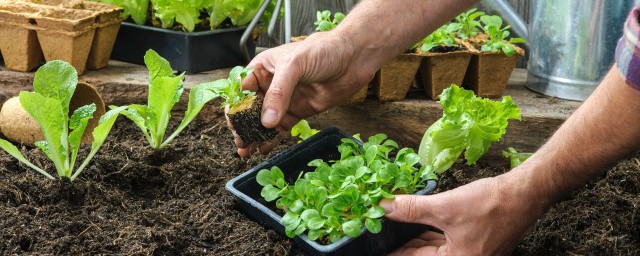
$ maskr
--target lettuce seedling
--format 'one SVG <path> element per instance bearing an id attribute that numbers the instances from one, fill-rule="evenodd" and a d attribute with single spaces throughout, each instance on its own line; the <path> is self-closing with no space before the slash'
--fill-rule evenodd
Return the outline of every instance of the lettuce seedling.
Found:
<path id="1" fill-rule="evenodd" d="M 299 139 L 298 143 L 299 143 L 305 140 L 318 133 L 319 131 L 310 127 L 308 121 L 304 120 L 300 120 L 291 130 L 291 135 L 294 137 L 298 137 Z"/>
<path id="2" fill-rule="evenodd" d="M 242 89 L 242 84 L 244 80 L 254 69 L 237 66 L 230 71 L 229 78 L 215 81 L 210 90 L 220 97 L 224 99 L 222 106 L 228 108 L 225 114 L 233 127 L 236 133 L 245 144 L 260 143 L 271 140 L 277 135 L 276 129 L 270 129 L 263 126 L 261 122 L 262 104 L 262 98 L 257 96 L 255 92 Z"/>
<path id="3" fill-rule="evenodd" d="M 429 167 L 418 167 L 419 157 L 410 147 L 398 150 L 394 160 L 389 157 L 399 146 L 382 133 L 369 138 L 361 147 L 354 139 L 343 139 L 338 148 L 341 157 L 338 161 L 326 162 L 320 159 L 311 161 L 308 166 L 313 167 L 314 171 L 301 174 L 294 184 L 286 184 L 283 172 L 276 166 L 260 171 L 256 178 L 258 183 L 263 186 L 261 194 L 265 200 L 270 202 L 276 200 L 276 207 L 286 212 L 280 221 L 285 227 L 286 236 L 293 237 L 306 232 L 310 240 L 324 239 L 326 241 L 335 242 L 345 236 L 354 237 L 360 236 L 364 227 L 374 234 L 381 231 L 381 221 L 384 211 L 378 204 L 382 198 L 392 198 L 396 194 L 413 193 L 424 186 L 424 181 L 432 177 Z"/>
<path id="4" fill-rule="evenodd" d="M 39 68 L 34 77 L 34 92 L 21 92 L 19 96 L 20 103 L 29 115 L 34 118 L 41 128 L 45 141 L 36 142 L 36 146 L 41 149 L 48 158 L 53 162 L 59 177 L 68 178 L 72 181 L 84 170 L 106 139 L 118 116 L 125 109 L 122 107 L 113 109 L 104 114 L 92 132 L 93 140 L 89 154 L 78 168 L 74 170 L 83 135 L 96 109 L 95 103 L 77 108 L 69 118 L 69 105 L 78 81 L 77 71 L 69 64 L 62 61 L 51 61 Z M 44 170 L 29 162 L 21 153 L 18 148 L 7 141 L 0 139 L 0 147 L 21 162 L 49 179 L 56 179 Z"/>
<path id="5" fill-rule="evenodd" d="M 509 119 L 521 120 L 520 111 L 510 96 L 503 97 L 502 101 L 497 101 L 476 97 L 473 91 L 463 89 L 453 84 L 441 94 L 439 103 L 443 106 L 443 117 L 430 126 L 425 133 L 419 148 L 420 163 L 424 166 L 432 166 L 434 174 L 440 174 L 450 168 L 463 152 L 468 164 L 475 164 L 478 159 L 487 152 L 491 144 L 498 141 L 505 132 Z"/>
<path id="6" fill-rule="evenodd" d="M 167 145 L 183 130 L 188 126 L 202 109 L 206 103 L 218 96 L 209 89 L 216 83 L 203 83 L 191 89 L 189 96 L 188 106 L 183 119 L 175 131 L 165 140 L 164 139 L 168 124 L 171 117 L 171 111 L 180 98 L 183 92 L 183 79 L 184 73 L 177 76 L 173 75 L 172 69 L 168 61 L 160 56 L 154 50 L 149 50 L 145 55 L 144 60 L 149 70 L 149 90 L 147 106 L 135 104 L 126 106 L 126 110 L 121 113 L 135 123 L 142 131 L 152 148 L 157 149 L 161 149 Z"/>
<path id="7" fill-rule="evenodd" d="M 419 52 L 427 52 L 431 51 L 434 47 L 460 47 L 460 45 L 456 39 L 455 32 L 459 30 L 460 25 L 456 23 L 452 23 L 443 26 L 438 29 L 420 41 L 416 46 L 416 48 L 419 44 Z"/>
<path id="8" fill-rule="evenodd" d="M 335 28 L 338 24 L 344 20 L 345 16 L 344 14 L 340 12 L 336 12 L 332 21 L 331 16 L 331 11 L 327 10 L 320 12 L 319 10 L 317 13 L 317 21 L 313 24 L 317 26 L 315 31 L 329 31 Z"/>
<path id="9" fill-rule="evenodd" d="M 485 52 L 496 52 L 500 51 L 504 52 L 506 56 L 511 57 L 515 52 L 515 47 L 511 44 L 518 43 L 524 43 L 527 41 L 522 38 L 513 38 L 506 40 L 510 33 L 508 30 L 511 27 L 509 26 L 502 27 L 503 21 L 499 16 L 493 15 L 494 16 L 485 15 L 480 18 L 483 25 L 483 29 L 485 33 L 489 36 L 489 40 L 481 46 L 481 50 Z"/>
<path id="10" fill-rule="evenodd" d="M 472 38 L 478 35 L 479 29 L 481 28 L 481 24 L 477 19 L 486 14 L 481 11 L 477 11 L 477 8 L 474 8 L 462 13 L 455 18 L 460 27 L 457 32 L 457 36 L 462 39 L 467 39 Z"/>
<path id="11" fill-rule="evenodd" d="M 532 153 L 520 153 L 513 148 L 511 147 L 506 151 L 502 151 L 501 154 L 503 157 L 511 159 L 510 160 L 510 168 L 513 169 L 518 166 L 534 154 Z"/>
<path id="12" fill-rule="evenodd" d="M 93 1 L 106 3 L 118 6 L 124 9 L 122 16 L 126 19 L 130 17 L 136 24 L 141 25 L 146 25 L 148 16 L 150 0 L 91 0 Z"/>

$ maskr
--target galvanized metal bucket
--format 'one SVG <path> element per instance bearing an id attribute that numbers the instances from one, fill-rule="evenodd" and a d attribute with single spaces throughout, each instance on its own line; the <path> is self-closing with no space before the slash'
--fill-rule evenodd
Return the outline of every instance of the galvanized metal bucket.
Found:
<path id="1" fill-rule="evenodd" d="M 612 65 L 617 41 L 622 35 L 623 25 L 629 12 L 633 6 L 635 0 L 534 0 L 531 4 L 529 29 L 527 30 L 522 19 L 518 16 L 510 5 L 503 0 L 484 0 L 483 4 L 499 12 L 507 22 L 513 26 L 516 33 L 528 38 L 529 53 L 527 87 L 532 90 L 547 95 L 572 100 L 584 100 L 590 95 L 608 71 Z"/>

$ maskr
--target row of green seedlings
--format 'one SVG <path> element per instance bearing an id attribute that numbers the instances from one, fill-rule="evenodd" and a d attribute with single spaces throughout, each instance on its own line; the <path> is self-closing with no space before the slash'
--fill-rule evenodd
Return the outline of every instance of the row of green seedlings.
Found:
<path id="1" fill-rule="evenodd" d="M 509 96 L 504 97 L 501 102 L 477 97 L 470 91 L 453 85 L 441 94 L 439 103 L 443 106 L 443 116 L 428 128 L 421 142 L 418 154 L 411 148 L 398 149 L 398 144 L 383 134 L 372 136 L 360 146 L 354 139 L 344 138 L 338 148 L 340 159 L 328 162 L 318 159 L 307 163 L 314 170 L 306 173 L 301 172 L 294 184 L 287 184 L 283 173 L 277 166 L 260 171 L 257 175 L 257 182 L 263 186 L 261 195 L 268 202 L 276 201 L 276 207 L 285 213 L 279 222 L 285 226 L 286 236 L 293 237 L 306 233 L 310 240 L 318 240 L 324 244 L 336 242 L 345 236 L 358 237 L 365 229 L 373 233 L 381 232 L 381 221 L 384 211 L 378 204 L 382 198 L 392 198 L 397 194 L 412 194 L 424 187 L 426 181 L 434 179 L 451 167 L 463 153 L 468 165 L 475 164 L 481 156 L 487 152 L 491 144 L 498 141 L 505 132 L 510 119 L 520 120 L 520 110 Z M 295 133 L 309 137 L 315 132 L 306 123 L 300 123 Z"/>
<path id="2" fill-rule="evenodd" d="M 450 47 L 461 48 L 460 40 L 471 40 L 484 39 L 480 50 L 484 52 L 497 52 L 501 51 L 507 56 L 511 56 L 516 52 L 513 44 L 527 42 L 522 38 L 513 38 L 507 39 L 510 35 L 510 26 L 503 26 L 503 20 L 498 15 L 486 15 L 485 13 L 473 8 L 457 16 L 454 22 L 444 25 L 414 45 L 409 51 L 418 53 L 429 52 L 438 47 Z"/>
<path id="3" fill-rule="evenodd" d="M 103 115 L 92 133 L 93 137 L 90 152 L 78 168 L 75 168 L 82 137 L 96 109 L 95 103 L 77 108 L 69 118 L 69 103 L 78 82 L 77 71 L 69 64 L 62 61 L 52 61 L 45 64 L 34 74 L 34 92 L 21 91 L 19 98 L 21 105 L 40 126 L 45 139 L 34 144 L 53 162 L 59 177 L 74 181 L 87 166 L 105 141 L 117 118 L 121 114 L 133 121 L 141 130 L 152 148 L 158 150 L 164 148 L 183 130 L 189 125 L 208 102 L 218 97 L 224 98 L 222 107 L 235 108 L 247 102 L 253 102 L 256 97 L 254 92 L 242 90 L 241 82 L 253 70 L 242 67 L 236 67 L 231 70 L 228 78 L 198 85 L 190 90 L 188 105 L 184 117 L 175 131 L 165 140 L 165 135 L 175 103 L 179 102 L 184 90 L 183 80 L 184 74 L 174 75 L 169 62 L 160 56 L 154 50 L 149 50 L 144 57 L 145 63 L 149 71 L 149 91 L 147 105 L 111 106 L 109 111 Z M 51 174 L 27 160 L 16 146 L 0 138 L 0 148 L 27 166 L 50 179 L 56 179 Z"/>

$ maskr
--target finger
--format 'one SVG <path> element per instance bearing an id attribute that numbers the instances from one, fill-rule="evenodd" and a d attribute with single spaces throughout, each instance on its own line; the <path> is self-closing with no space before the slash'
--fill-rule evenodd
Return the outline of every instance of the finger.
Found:
<path id="1" fill-rule="evenodd" d="M 265 95 L 262 112 L 262 125 L 268 128 L 275 128 L 280 122 L 286 112 L 287 112 L 293 91 L 301 76 L 300 72 L 292 60 L 288 60 L 282 65 L 277 67 L 273 80 Z"/>
<path id="2" fill-rule="evenodd" d="M 385 209 L 385 217 L 397 221 L 413 223 L 418 223 L 432 225 L 441 229 L 439 221 L 440 220 L 438 214 L 440 214 L 442 210 L 441 205 L 437 205 L 438 200 L 436 195 L 430 196 L 408 195 L 398 195 L 391 199 L 385 199 L 380 202 L 380 206 Z"/>
<path id="3" fill-rule="evenodd" d="M 261 64 L 256 64 L 252 66 L 247 66 L 252 69 L 253 67 L 254 71 L 246 77 L 243 83 L 243 90 L 249 90 L 259 92 L 261 95 L 269 87 L 272 82 L 273 76 L 272 71 L 266 68 L 264 63 L 259 63 Z"/>
<path id="4" fill-rule="evenodd" d="M 402 247 L 388 255 L 391 256 L 414 256 L 412 255 L 421 256 L 432 256 L 437 255 L 438 251 L 440 247 L 436 246 L 427 246 L 423 247 L 416 247 L 418 248 L 410 247 Z"/>
<path id="5" fill-rule="evenodd" d="M 446 236 L 443 234 L 438 232 L 432 231 L 429 230 L 422 233 L 418 238 L 424 240 L 428 241 L 431 240 L 446 240 Z"/>
<path id="6" fill-rule="evenodd" d="M 275 148 L 280 142 L 284 138 L 283 134 L 280 133 L 272 140 L 256 146 L 258 152 L 263 155 L 267 154 Z"/>
<path id="7" fill-rule="evenodd" d="M 277 129 L 281 132 L 285 132 L 288 133 L 292 128 L 294 126 L 300 121 L 300 118 L 297 117 L 288 113 L 283 117 Z"/>

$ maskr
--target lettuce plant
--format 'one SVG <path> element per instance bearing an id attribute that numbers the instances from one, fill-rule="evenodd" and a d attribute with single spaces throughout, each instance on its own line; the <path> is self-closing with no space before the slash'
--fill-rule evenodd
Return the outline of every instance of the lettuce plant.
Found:
<path id="1" fill-rule="evenodd" d="M 344 20 L 345 16 L 344 14 L 340 12 L 336 12 L 334 15 L 333 20 L 331 18 L 331 11 L 327 10 L 320 12 L 319 10 L 317 13 L 317 21 L 313 24 L 317 26 L 315 31 L 329 31 L 335 28 L 338 24 Z"/>
<path id="2" fill-rule="evenodd" d="M 110 4 L 122 7 L 124 10 L 122 14 L 123 18 L 131 18 L 136 24 L 143 25 L 147 22 L 148 17 L 148 13 L 150 2 L 149 0 L 90 0 L 92 1 L 101 2 Z"/>
<path id="3" fill-rule="evenodd" d="M 460 25 L 456 23 L 452 23 L 450 24 L 444 25 L 420 41 L 416 46 L 420 45 L 419 46 L 420 52 L 428 52 L 436 47 L 459 47 L 460 45 L 456 40 L 455 32 L 459 30 Z"/>
<path id="4" fill-rule="evenodd" d="M 209 90 L 215 83 L 203 83 L 191 89 L 189 96 L 188 107 L 181 122 L 175 131 L 165 140 L 164 139 L 168 124 L 171 117 L 171 111 L 180 98 L 183 92 L 183 74 L 175 76 L 168 61 L 160 56 L 154 50 L 149 50 L 145 55 L 144 59 L 146 65 L 149 70 L 149 90 L 147 106 L 135 104 L 126 106 L 126 110 L 121 113 L 135 123 L 142 131 L 152 148 L 157 149 L 161 149 L 171 142 L 178 134 L 188 126 L 202 109 L 206 103 L 215 98 L 216 94 Z"/>
<path id="5" fill-rule="evenodd" d="M 232 109 L 236 108 L 244 103 L 248 100 L 252 100 L 256 97 L 256 93 L 252 91 L 242 89 L 242 84 L 247 75 L 253 72 L 253 69 L 240 66 L 236 66 L 231 70 L 227 79 L 221 79 L 214 82 L 212 86 L 208 87 L 209 90 L 219 97 L 223 98 L 222 107 L 228 107 Z"/>
<path id="6" fill-rule="evenodd" d="M 283 172 L 276 166 L 270 169 L 261 170 L 257 175 L 257 182 L 264 187 L 260 193 L 267 202 L 276 200 L 276 207 L 286 212 L 280 222 L 284 225 L 287 236 L 292 237 L 306 232 L 310 240 L 324 239 L 327 241 L 334 242 L 345 236 L 354 237 L 360 236 L 364 227 L 374 234 L 381 231 L 381 219 L 385 212 L 377 203 L 383 198 L 392 198 L 394 194 L 413 193 L 424 186 L 424 181 L 433 177 L 428 167 L 417 168 L 419 157 L 411 148 L 404 148 L 397 151 L 398 145 L 382 133 L 369 138 L 361 147 L 353 139 L 344 139 L 338 147 L 340 159 L 333 162 L 326 162 L 320 159 L 311 161 L 308 165 L 316 170 L 300 175 L 294 184 L 286 184 Z M 397 152 L 395 159 L 390 158 L 393 152 Z"/>
<path id="7" fill-rule="evenodd" d="M 462 13 L 455 18 L 458 25 L 460 25 L 459 29 L 457 32 L 457 36 L 462 39 L 467 39 L 475 37 L 478 33 L 481 27 L 481 23 L 477 19 L 486 14 L 481 11 L 477 11 L 477 8 L 474 8 Z"/>
<path id="8" fill-rule="evenodd" d="M 69 178 L 72 182 L 82 172 L 103 144 L 118 116 L 125 109 L 122 107 L 113 109 L 104 114 L 92 132 L 93 140 L 89 154 L 77 169 L 75 168 L 82 137 L 96 109 L 95 104 L 83 106 L 75 110 L 69 118 L 69 105 L 78 81 L 77 71 L 69 64 L 62 61 L 52 61 L 39 68 L 34 77 L 34 92 L 21 92 L 19 96 L 20 102 L 24 109 L 34 118 L 41 128 L 45 140 L 35 143 L 53 163 L 57 171 L 58 176 L 62 178 Z M 16 146 L 5 140 L 0 139 L 0 147 L 21 162 L 49 179 L 56 179 L 44 170 L 29 162 L 21 153 Z"/>
<path id="9" fill-rule="evenodd" d="M 300 138 L 299 139 L 298 143 L 299 143 L 305 140 L 318 133 L 319 131 L 310 127 L 308 121 L 304 120 L 300 120 L 291 130 L 291 136 L 296 137 Z"/>
<path id="10" fill-rule="evenodd" d="M 453 84 L 441 94 L 439 103 L 443 106 L 443 117 L 430 126 L 425 133 L 419 148 L 420 163 L 424 166 L 432 166 L 434 174 L 440 174 L 449 169 L 464 151 L 464 156 L 468 164 L 475 164 L 478 159 L 487 152 L 491 144 L 498 141 L 505 132 L 509 119 L 521 120 L 520 111 L 510 96 L 503 97 L 502 101 L 497 101 L 476 97 L 473 91 L 463 89 Z"/>
<path id="11" fill-rule="evenodd" d="M 481 50 L 485 52 L 497 52 L 501 51 L 505 53 L 506 56 L 511 57 L 515 52 L 515 47 L 511 44 L 518 43 L 526 43 L 525 39 L 521 38 L 513 38 L 506 40 L 510 33 L 508 30 L 511 27 L 509 26 L 502 27 L 503 21 L 499 16 L 494 15 L 492 16 L 487 15 L 480 17 L 483 27 L 484 32 L 489 36 L 489 40 L 482 45 Z"/>

